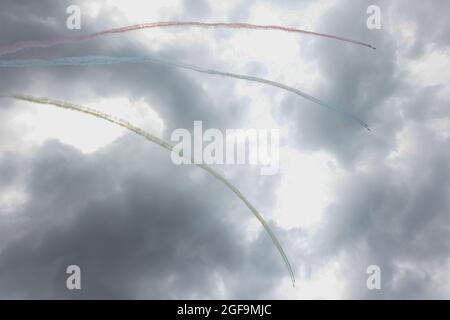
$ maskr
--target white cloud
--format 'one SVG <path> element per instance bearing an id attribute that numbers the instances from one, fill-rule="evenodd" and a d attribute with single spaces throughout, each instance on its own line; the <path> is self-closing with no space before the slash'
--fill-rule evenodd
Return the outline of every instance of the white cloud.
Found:
<path id="1" fill-rule="evenodd" d="M 21 129 L 23 140 L 37 144 L 41 144 L 49 139 L 56 139 L 66 144 L 73 146 L 86 153 L 94 152 L 100 148 L 112 142 L 122 135 L 126 130 L 102 120 L 78 113 L 59 109 L 51 106 L 38 105 L 34 105 L 27 103 L 20 103 L 20 109 L 11 120 L 13 124 Z M 126 98 L 101 98 L 95 101 L 86 103 L 86 106 L 91 107 L 98 110 L 127 120 L 161 137 L 164 128 L 163 121 L 151 107 L 143 101 L 131 101 Z"/>
<path id="2" fill-rule="evenodd" d="M 285 229 L 294 228 L 310 228 L 315 227 L 322 222 L 323 214 L 324 209 L 330 204 L 333 199 L 333 182 L 337 180 L 343 173 L 337 166 L 336 161 L 331 157 L 324 153 L 302 153 L 291 148 L 286 147 L 282 149 L 280 161 L 281 165 L 281 178 L 280 185 L 277 191 L 277 205 L 275 210 L 276 214 L 275 218 Z"/>

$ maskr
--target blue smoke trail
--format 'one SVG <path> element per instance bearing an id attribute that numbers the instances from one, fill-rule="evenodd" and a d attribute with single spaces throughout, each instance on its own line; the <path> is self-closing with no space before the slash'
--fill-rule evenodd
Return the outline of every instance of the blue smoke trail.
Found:
<path id="1" fill-rule="evenodd" d="M 43 59 L 18 59 L 8 60 L 0 59 L 0 67 L 22 67 L 45 66 L 73 66 L 104 65 L 127 63 L 137 64 L 144 63 L 148 63 L 157 64 L 189 70 L 205 74 L 216 75 L 228 77 L 255 82 L 277 87 L 295 94 L 345 117 L 357 122 L 361 126 L 370 131 L 369 127 L 365 122 L 343 109 L 334 107 L 320 100 L 297 89 L 278 82 L 262 78 L 251 76 L 232 73 L 203 68 L 194 65 L 169 61 L 167 60 L 149 57 L 120 57 L 98 56 L 85 56 L 83 57 L 69 57 L 49 60 Z"/>

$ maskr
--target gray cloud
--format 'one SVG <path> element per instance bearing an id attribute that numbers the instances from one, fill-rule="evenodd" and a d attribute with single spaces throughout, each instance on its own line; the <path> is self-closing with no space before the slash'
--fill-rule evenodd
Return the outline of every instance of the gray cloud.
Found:
<path id="1" fill-rule="evenodd" d="M 298 108 L 290 97 L 285 99 L 285 106 L 289 113 L 279 116 L 296 123 L 290 126 L 298 130 L 296 142 L 301 149 L 326 150 L 334 154 L 348 171 L 348 175 L 337 187 L 337 200 L 327 209 L 325 223 L 313 237 L 315 245 L 309 260 L 313 265 L 320 263 L 328 256 L 331 262 L 340 255 L 346 256 L 341 266 L 347 273 L 346 298 L 442 298 L 442 285 L 433 273 L 438 269 L 446 268 L 449 253 L 448 212 L 450 191 L 449 186 L 448 165 L 450 157 L 448 139 L 437 138 L 433 130 L 426 126 L 425 121 L 435 119 L 448 119 L 450 115 L 448 108 L 449 97 L 440 95 L 443 88 L 439 86 L 422 87 L 418 84 L 411 84 L 398 62 L 398 55 L 411 55 L 410 51 L 397 47 L 398 39 L 393 38 L 385 31 L 369 31 L 364 27 L 366 2 L 350 5 L 338 4 L 323 16 L 323 28 L 333 30 L 338 34 L 346 34 L 358 39 L 371 39 L 378 49 L 374 52 L 341 46 L 337 43 L 317 42 L 318 64 L 326 81 L 314 94 L 319 94 L 364 118 L 374 130 L 372 134 L 367 134 L 344 119 L 339 119 L 314 108 Z M 447 38 L 443 41 L 441 31 L 449 29 L 441 26 L 446 19 L 436 19 L 434 6 L 425 8 L 417 2 L 404 2 L 393 7 L 388 2 L 379 2 L 382 12 L 389 12 L 390 23 L 395 23 L 397 18 L 418 23 L 420 31 L 415 46 L 425 48 L 428 39 L 435 45 L 445 45 Z M 409 130 L 414 148 L 413 153 L 402 157 L 398 166 L 392 167 L 388 156 L 402 148 L 397 138 L 405 130 Z M 365 285 L 365 268 L 371 264 L 379 264 L 383 273 L 383 290 L 368 291 Z M 438 20 L 429 26 L 422 26 L 423 21 Z M 358 165 L 370 166 L 368 170 L 362 171 L 357 169 Z M 410 269 L 403 274 L 406 264 Z M 427 17 L 421 20 L 418 15 Z"/>
<path id="2" fill-rule="evenodd" d="M 20 106 L 4 99 L 0 112 L 4 124 L 0 129 L 0 145 L 10 147 L 0 155 L 0 192 L 16 188 L 24 188 L 28 201 L 11 212 L 0 214 L 0 298 L 277 298 L 280 283 L 287 278 L 286 270 L 266 234 L 259 230 L 252 241 L 248 239 L 247 228 L 253 217 L 228 190 L 196 169 L 171 165 L 168 154 L 129 133 L 92 154 L 84 154 L 57 141 L 50 141 L 21 153 L 21 131 L 9 121 Z M 325 211 L 323 223 L 317 230 L 294 228 L 287 230 L 272 223 L 302 281 L 310 280 L 325 267 L 337 262 L 343 275 L 344 298 L 445 298 L 449 291 L 439 274 L 448 264 L 450 238 L 448 212 L 450 195 L 449 140 L 438 136 L 428 121 L 449 119 L 449 97 L 442 86 L 424 86 L 410 80 L 398 58 L 419 59 L 430 47 L 448 49 L 449 34 L 447 2 L 422 3 L 418 1 L 379 2 L 383 15 L 383 30 L 370 32 L 365 26 L 365 9 L 372 1 L 337 3 L 322 15 L 317 31 L 330 32 L 373 43 L 376 51 L 331 41 L 314 40 L 306 50 L 315 61 L 322 79 L 311 94 L 342 107 L 368 122 L 374 132 L 368 133 L 349 121 L 286 94 L 276 112 L 276 119 L 291 130 L 289 145 L 300 151 L 324 151 L 337 158 L 337 164 L 345 173 L 336 186 L 335 199 Z M 248 97 L 234 95 L 234 80 L 203 76 L 160 66 L 116 66 L 10 69 L 0 69 L 0 90 L 50 96 L 82 103 L 94 101 L 100 97 L 126 97 L 132 101 L 142 98 L 163 118 L 168 130 L 180 127 L 191 128 L 193 120 L 201 119 L 209 126 L 219 128 L 240 127 L 245 121 L 248 109 Z M 175 43 L 158 50 L 143 48 L 137 33 L 119 37 L 113 36 L 80 44 L 24 51 L 14 56 L 47 58 L 80 55 L 153 55 L 216 67 L 224 63 L 221 57 L 211 57 L 212 50 L 208 43 L 188 48 L 181 43 Z M 69 35 L 64 26 L 65 8 L 74 1 L 20 1 L 3 1 L 0 7 L 0 42 L 4 44 L 26 39 L 42 39 L 57 35 Z M 246 167 L 231 170 L 233 179 L 269 218 L 276 202 L 277 177 L 261 179 Z M 86 33 L 114 26 L 113 17 L 126 24 L 119 8 L 105 8 L 95 21 L 86 21 L 81 32 Z M 414 22 L 418 26 L 412 47 L 404 47 L 388 29 L 403 22 Z M 65 267 L 77 263 L 83 270 L 83 291 L 73 293 L 65 289 Z M 184 2 L 183 17 L 208 20 L 212 11 L 208 2 L 199 1 L 192 5 Z M 370 263 L 381 266 L 383 291 L 367 291 L 365 269 Z M 241 2 L 229 13 L 233 19 L 244 21 L 255 2 Z M 286 1 L 278 5 L 298 11 L 311 3 Z M 215 85 L 204 89 L 204 84 L 213 81 Z M 264 73 L 277 71 L 265 66 Z M 17 143 L 17 153 L 9 150 Z M 413 147 L 404 152 L 405 143 Z"/>
<path id="3" fill-rule="evenodd" d="M 3 218 L 1 224 L 3 243 L 0 255 L 0 284 L 2 298 L 197 298 L 231 296 L 254 297 L 253 286 L 261 289 L 259 296 L 265 297 L 285 271 L 268 237 L 263 232 L 252 242 L 245 241 L 245 224 L 251 216 L 233 195 L 211 178 L 205 177 L 196 183 L 189 178 L 198 168 L 176 167 L 168 161 L 169 155 L 131 135 L 122 138 L 106 149 L 91 156 L 85 156 L 74 149 L 53 141 L 46 143 L 34 154 L 31 162 L 24 160 L 28 170 L 27 181 L 28 202 L 24 208 Z M 65 267 L 75 263 L 83 269 L 83 290 L 74 293 L 65 289 Z M 2 173 L 2 184 L 7 184 L 24 169 L 19 165 L 13 165 L 18 155 L 12 155 L 2 160 L 2 166 L 9 174 Z M 242 274 L 251 286 L 251 292 L 242 289 L 235 274 Z M 220 293 L 221 282 L 225 283 L 226 292 Z"/>

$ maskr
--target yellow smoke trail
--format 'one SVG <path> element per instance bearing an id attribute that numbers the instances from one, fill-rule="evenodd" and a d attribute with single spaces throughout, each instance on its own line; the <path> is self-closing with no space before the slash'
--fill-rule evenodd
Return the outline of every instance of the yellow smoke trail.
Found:
<path id="1" fill-rule="evenodd" d="M 134 125 L 123 119 L 83 106 L 74 104 L 66 101 L 56 100 L 45 97 L 36 97 L 28 95 L 18 94 L 14 94 L 10 95 L 0 95 L 0 98 L 8 98 L 40 104 L 50 105 L 61 108 L 80 112 L 103 119 L 127 129 L 162 147 L 171 152 L 175 152 L 172 145 L 164 140 L 153 135 Z M 282 258 L 287 268 L 291 278 L 293 286 L 295 286 L 295 277 L 289 261 L 279 241 L 262 216 L 257 210 L 238 189 L 219 173 L 209 166 L 204 164 L 194 164 L 196 165 L 209 173 L 228 187 L 250 210 L 262 225 L 276 247 Z M 193 159 L 186 158 L 182 154 L 181 150 L 178 155 L 187 159 L 192 163 L 194 163 Z"/>

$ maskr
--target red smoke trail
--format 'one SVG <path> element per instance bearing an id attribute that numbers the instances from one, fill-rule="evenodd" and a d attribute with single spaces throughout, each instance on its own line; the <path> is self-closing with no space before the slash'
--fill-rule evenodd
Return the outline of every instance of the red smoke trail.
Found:
<path id="1" fill-rule="evenodd" d="M 272 25 L 263 25 L 244 23 L 209 23 L 190 21 L 186 21 L 174 22 L 171 21 L 167 22 L 158 22 L 133 25 L 117 28 L 110 29 L 91 34 L 81 36 L 63 37 L 55 38 L 44 40 L 31 40 L 18 42 L 8 45 L 0 46 L 0 56 L 17 52 L 25 49 L 34 48 L 45 48 L 60 44 L 71 43 L 77 43 L 86 41 L 109 34 L 121 33 L 145 29 L 169 27 L 187 27 L 210 28 L 239 29 L 268 30 L 274 30 L 293 33 L 299 33 L 322 37 L 328 38 L 351 43 L 374 49 L 376 48 L 371 45 L 358 41 L 333 35 L 320 33 L 282 26 Z"/>

